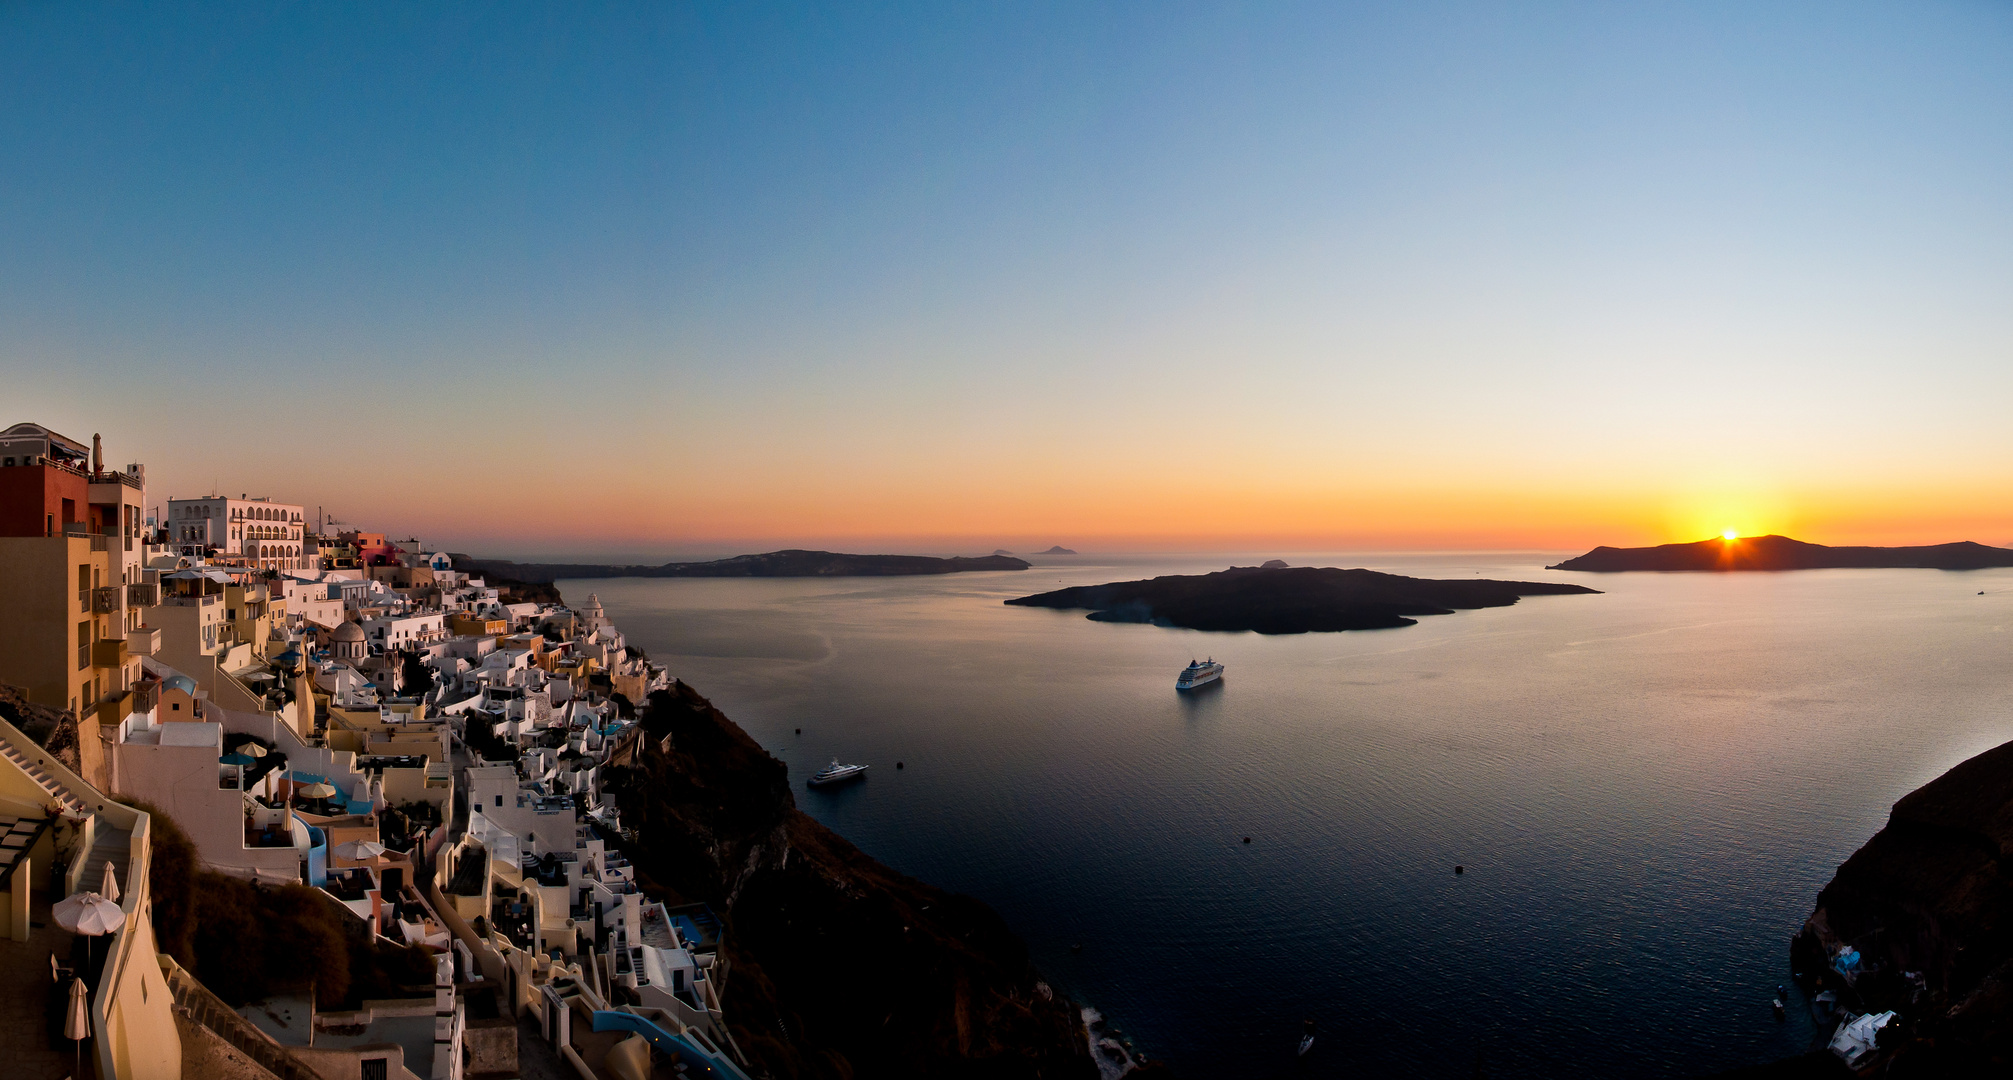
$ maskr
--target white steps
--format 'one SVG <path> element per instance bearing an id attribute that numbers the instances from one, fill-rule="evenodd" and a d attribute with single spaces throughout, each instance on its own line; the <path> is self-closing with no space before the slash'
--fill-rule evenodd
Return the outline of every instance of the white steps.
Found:
<path id="1" fill-rule="evenodd" d="M 89 813 L 89 807 L 73 793 L 52 773 L 7 739 L 0 739 L 0 754 L 20 768 L 58 804 L 66 811 L 81 815 Z M 46 754 L 39 755 L 46 759 Z"/>

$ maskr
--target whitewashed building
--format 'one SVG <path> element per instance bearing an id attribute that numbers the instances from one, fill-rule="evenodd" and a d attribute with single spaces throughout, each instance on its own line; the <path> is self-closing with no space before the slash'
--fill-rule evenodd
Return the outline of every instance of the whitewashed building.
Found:
<path id="1" fill-rule="evenodd" d="M 266 498 L 212 496 L 204 499 L 169 499 L 166 524 L 171 542 L 183 556 L 201 556 L 213 548 L 221 555 L 244 557 L 263 569 L 302 570 L 311 568 L 311 557 L 305 550 L 306 532 L 303 506 L 275 503 Z"/>

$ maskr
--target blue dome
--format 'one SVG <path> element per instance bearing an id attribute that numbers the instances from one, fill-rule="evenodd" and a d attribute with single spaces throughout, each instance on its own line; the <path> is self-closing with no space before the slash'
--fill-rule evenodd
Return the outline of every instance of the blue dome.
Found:
<path id="1" fill-rule="evenodd" d="M 171 689 L 177 689 L 192 695 L 196 692 L 196 684 L 193 679 L 185 675 L 177 674 L 165 679 L 164 686 Z"/>

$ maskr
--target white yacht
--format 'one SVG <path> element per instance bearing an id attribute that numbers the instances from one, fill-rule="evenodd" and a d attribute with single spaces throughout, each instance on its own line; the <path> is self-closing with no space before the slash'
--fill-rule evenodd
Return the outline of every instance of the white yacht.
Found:
<path id="1" fill-rule="evenodd" d="M 829 766 L 812 776 L 807 782 L 808 786 L 814 787 L 831 785 L 862 777 L 870 766 L 855 764 L 841 764 L 835 757 Z"/>
<path id="2" fill-rule="evenodd" d="M 1205 661 L 1194 661 L 1179 674 L 1176 685 L 1177 690 L 1192 690 L 1221 679 L 1225 666 L 1214 661 L 1213 657 Z"/>

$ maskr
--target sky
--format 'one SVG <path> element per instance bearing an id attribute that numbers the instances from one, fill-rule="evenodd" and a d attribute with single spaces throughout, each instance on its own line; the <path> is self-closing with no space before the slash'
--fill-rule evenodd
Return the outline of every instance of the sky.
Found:
<path id="1" fill-rule="evenodd" d="M 224 491 L 299 502 L 350 524 L 492 556 L 641 558 L 807 546 L 854 550 L 1569 549 L 1775 531 L 1822 543 L 2013 542 L 2013 7 L 2002 3 L 1116 4 L 210 5 L 0 4 L 0 424 L 32 419 L 148 466 L 150 501 Z"/>

